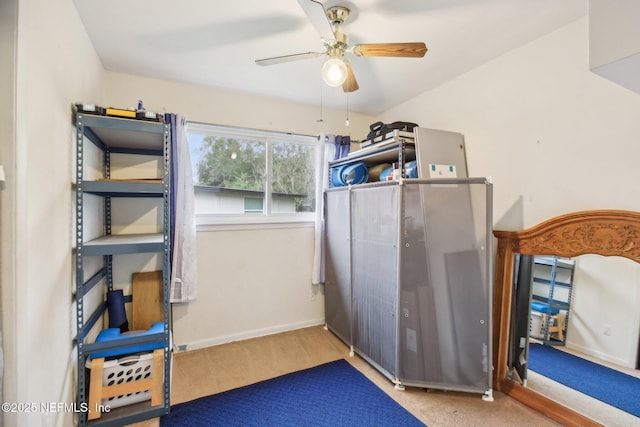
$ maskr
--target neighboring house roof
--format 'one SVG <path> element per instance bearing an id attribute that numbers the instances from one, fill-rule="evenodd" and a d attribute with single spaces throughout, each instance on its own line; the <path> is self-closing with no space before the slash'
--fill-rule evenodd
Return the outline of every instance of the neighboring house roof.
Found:
<path id="1" fill-rule="evenodd" d="M 195 192 L 196 191 L 215 193 L 236 194 L 240 195 L 249 196 L 260 197 L 264 195 L 264 191 L 259 191 L 240 189 L 228 188 L 216 186 L 198 185 L 194 185 Z M 272 195 L 283 197 L 298 198 L 304 198 L 308 196 L 305 194 L 297 194 L 276 192 L 272 192 Z"/>

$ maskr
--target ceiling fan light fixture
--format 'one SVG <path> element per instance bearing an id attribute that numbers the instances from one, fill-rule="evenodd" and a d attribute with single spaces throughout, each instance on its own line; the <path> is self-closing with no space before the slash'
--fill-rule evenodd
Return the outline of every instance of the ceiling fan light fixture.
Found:
<path id="1" fill-rule="evenodd" d="M 326 55 L 327 59 L 322 66 L 321 76 L 326 84 L 331 87 L 342 86 L 343 92 L 348 93 L 359 90 L 359 86 L 351 66 L 345 58 L 346 53 L 362 57 L 392 57 L 419 58 L 423 57 L 427 51 L 425 43 L 421 42 L 362 44 L 350 46 L 348 35 L 340 31 L 341 26 L 354 10 L 355 5 L 348 1 L 343 1 L 350 6 L 329 6 L 335 4 L 335 0 L 325 1 L 326 5 L 320 0 L 298 0 L 308 19 L 319 34 L 325 48 L 324 52 L 308 52 L 262 59 L 254 61 L 259 65 L 270 65 L 316 57 Z M 356 9 L 355 14 L 351 15 L 351 19 L 358 14 Z"/>
<path id="2" fill-rule="evenodd" d="M 342 85 L 346 81 L 348 73 L 347 67 L 345 63 L 339 58 L 334 57 L 327 60 L 323 65 L 321 73 L 323 79 L 326 84 L 331 87 L 336 87 Z"/>

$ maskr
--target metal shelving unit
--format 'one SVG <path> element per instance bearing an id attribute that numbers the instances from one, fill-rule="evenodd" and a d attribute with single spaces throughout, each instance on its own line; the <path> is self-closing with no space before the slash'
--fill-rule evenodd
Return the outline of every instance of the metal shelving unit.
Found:
<path id="1" fill-rule="evenodd" d="M 78 373 L 77 378 L 77 407 L 86 407 L 88 399 L 88 382 L 85 364 L 90 355 L 99 351 L 128 347 L 133 345 L 153 343 L 160 344 L 164 349 L 164 366 L 163 405 L 152 407 L 149 401 L 116 408 L 96 420 L 88 421 L 86 412 L 78 412 L 78 425 L 125 425 L 160 416 L 169 412 L 170 402 L 170 326 L 169 293 L 170 271 L 169 207 L 170 201 L 170 132 L 169 125 L 159 122 L 111 117 L 83 113 L 73 109 L 73 122 L 77 132 L 76 138 L 75 197 L 75 292 L 77 332 L 76 336 Z M 164 327 L 162 332 L 101 343 L 89 342 L 107 310 L 106 300 L 98 304 L 97 309 L 85 303 L 86 296 L 98 285 L 113 291 L 114 254 L 160 254 L 162 260 L 163 282 L 163 319 Z M 160 233 L 142 234 L 111 234 L 112 197 L 144 198 L 149 197 L 162 198 L 162 221 Z M 154 180 L 135 180 L 131 181 L 111 180 L 111 156 L 115 154 L 158 156 L 161 160 L 163 178 Z M 99 196 L 103 205 L 103 231 L 101 236 L 90 240 L 86 238 L 85 224 L 92 212 L 85 208 L 85 195 Z M 86 170 L 89 160 L 86 146 L 91 143 L 103 153 L 103 178 L 98 180 L 85 180 Z M 88 258 L 102 258 L 102 263 L 97 272 L 85 271 Z M 132 302 L 129 295 L 124 302 Z"/>
<path id="2" fill-rule="evenodd" d="M 560 258 L 556 256 L 534 256 L 534 270 L 532 280 L 532 294 L 531 299 L 532 303 L 539 302 L 545 305 L 546 313 L 541 313 L 544 317 L 543 326 L 541 331 L 543 344 L 555 344 L 564 345 L 566 341 L 566 335 L 572 295 L 575 260 Z M 552 322 L 559 322 L 562 330 L 560 334 L 556 332 L 556 339 L 552 339 L 550 328 L 554 328 Z"/>
<path id="3" fill-rule="evenodd" d="M 335 160 L 329 163 L 329 183 L 331 187 L 331 171 L 333 168 L 357 162 L 363 162 L 368 168 L 383 163 L 397 163 L 403 178 L 405 178 L 405 164 L 410 161 L 416 159 L 415 144 L 413 138 L 402 136 L 398 131 L 394 131 L 391 137 L 373 145 L 351 152 L 343 158 Z"/>

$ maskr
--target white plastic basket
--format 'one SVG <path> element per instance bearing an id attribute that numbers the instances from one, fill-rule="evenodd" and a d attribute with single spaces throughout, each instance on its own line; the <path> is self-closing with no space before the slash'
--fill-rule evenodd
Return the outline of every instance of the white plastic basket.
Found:
<path id="1" fill-rule="evenodd" d="M 116 359 L 104 361 L 103 376 L 103 385 L 108 386 L 150 378 L 152 373 L 152 368 L 153 352 L 129 355 Z M 132 404 L 152 399 L 151 398 L 151 391 L 147 390 L 103 399 L 101 403 L 106 407 L 115 408 Z M 87 360 L 85 367 L 91 369 L 91 361 Z"/>
<path id="2" fill-rule="evenodd" d="M 535 311 L 531 311 L 530 322 L 529 327 L 530 337 L 537 338 L 544 338 L 544 326 L 543 317 L 542 313 Z"/>

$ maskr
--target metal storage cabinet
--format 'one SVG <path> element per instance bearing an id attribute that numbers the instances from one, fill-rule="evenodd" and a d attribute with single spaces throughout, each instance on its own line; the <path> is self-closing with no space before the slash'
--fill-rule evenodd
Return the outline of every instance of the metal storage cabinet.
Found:
<path id="1" fill-rule="evenodd" d="M 76 127 L 75 198 L 75 231 L 74 242 L 76 323 L 77 367 L 77 398 L 78 408 L 86 407 L 88 396 L 87 374 L 85 364 L 90 354 L 102 351 L 148 343 L 160 343 L 164 351 L 164 362 L 163 405 L 152 407 L 145 402 L 114 409 L 96 420 L 87 423 L 87 413 L 78 412 L 78 425 L 126 425 L 168 413 L 170 402 L 170 352 L 169 283 L 170 279 L 169 216 L 170 175 L 169 148 L 169 126 L 164 123 L 87 114 L 74 110 L 73 123 Z M 125 343 L 120 340 L 97 343 L 93 342 L 107 310 L 104 294 L 106 290 L 112 290 L 114 272 L 118 267 L 113 256 L 122 254 L 147 254 L 160 257 L 163 271 L 163 331 L 139 337 L 128 337 Z M 121 197 L 136 199 L 152 197 L 161 199 L 160 223 L 153 227 L 160 232 L 145 234 L 112 234 L 112 199 Z M 152 156 L 159 160 L 161 177 L 155 182 L 110 180 L 113 153 L 129 156 Z M 102 163 L 101 170 L 96 170 L 95 163 Z M 96 157 L 102 157 L 100 161 L 94 161 Z M 131 302 L 130 296 L 124 301 Z"/>
<path id="2" fill-rule="evenodd" d="M 492 399 L 491 352 L 491 294 L 492 276 L 491 225 L 492 186 L 485 178 L 429 180 L 414 179 L 329 189 L 326 200 L 343 199 L 342 212 L 334 214 L 335 204 L 327 203 L 327 246 L 332 254 L 350 251 L 350 256 L 341 256 L 339 271 L 351 271 L 338 277 L 328 275 L 326 299 L 327 327 L 333 331 L 349 330 L 343 319 L 350 325 L 351 335 L 336 333 L 348 345 L 402 389 L 405 385 L 483 393 L 487 401 Z M 338 238 L 331 232 L 339 227 L 350 232 L 350 239 Z M 327 272 L 336 270 L 336 257 L 327 256 Z M 346 290 L 338 299 L 332 287 L 351 291 L 350 302 Z"/>
<path id="3" fill-rule="evenodd" d="M 351 222 L 347 219 L 350 215 L 349 193 L 345 191 L 326 192 L 325 240 L 325 302 L 325 317 L 327 321 L 327 326 L 345 343 L 352 343 L 351 320 L 352 316 L 351 303 L 351 284 L 350 280 L 351 272 L 350 266 L 351 262 L 350 226 Z"/>

